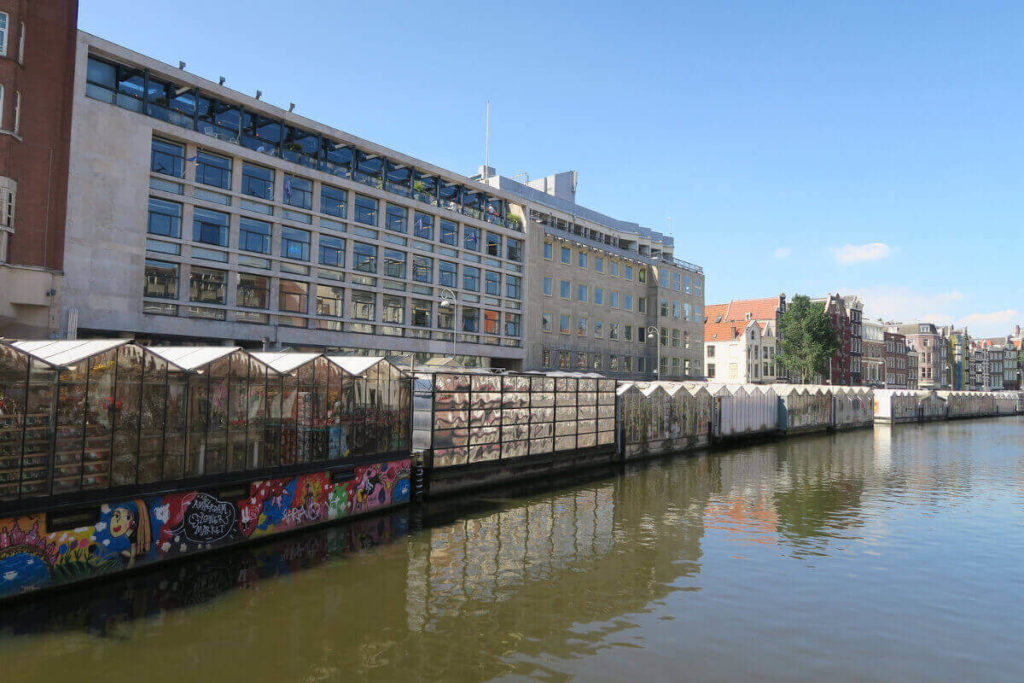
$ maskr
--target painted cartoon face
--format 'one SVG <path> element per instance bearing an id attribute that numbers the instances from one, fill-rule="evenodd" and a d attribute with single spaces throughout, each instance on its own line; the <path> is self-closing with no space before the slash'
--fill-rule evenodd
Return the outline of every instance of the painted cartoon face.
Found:
<path id="1" fill-rule="evenodd" d="M 111 515 L 109 528 L 111 536 L 115 537 L 119 537 L 128 533 L 131 529 L 134 521 L 132 513 L 125 508 L 116 508 Z"/>

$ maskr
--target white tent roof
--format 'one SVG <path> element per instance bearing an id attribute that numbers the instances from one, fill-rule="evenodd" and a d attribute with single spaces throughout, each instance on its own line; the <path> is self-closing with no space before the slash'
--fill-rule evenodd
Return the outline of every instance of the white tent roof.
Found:
<path id="1" fill-rule="evenodd" d="M 241 347 L 233 346 L 170 346 L 166 347 L 145 347 L 151 352 L 183 370 L 193 370 L 241 349 Z"/>
<path id="2" fill-rule="evenodd" d="M 328 360 L 340 367 L 346 372 L 353 376 L 359 376 L 375 365 L 385 360 L 385 358 L 380 356 L 327 356 Z"/>
<path id="3" fill-rule="evenodd" d="M 129 343 L 128 339 L 110 339 L 106 340 L 56 340 L 18 341 L 11 343 L 11 346 L 48 364 L 55 367 L 65 367 L 90 357 L 110 350 Z"/>
<path id="4" fill-rule="evenodd" d="M 289 373 L 302 366 L 314 360 L 322 354 L 316 353 L 282 352 L 256 352 L 251 354 L 255 358 L 279 373 Z"/>

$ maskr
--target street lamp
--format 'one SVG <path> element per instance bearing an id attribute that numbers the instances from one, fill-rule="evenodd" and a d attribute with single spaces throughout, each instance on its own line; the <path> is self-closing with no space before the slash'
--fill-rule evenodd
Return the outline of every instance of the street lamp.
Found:
<path id="1" fill-rule="evenodd" d="M 452 306 L 453 312 L 453 319 L 452 336 L 453 346 L 452 359 L 455 363 L 456 349 L 456 343 L 458 303 L 457 297 L 454 291 L 448 288 L 440 288 L 440 307 Z"/>
<path id="2" fill-rule="evenodd" d="M 647 328 L 647 338 L 655 340 L 656 348 L 656 365 L 654 371 L 656 378 L 660 378 L 660 331 L 658 327 L 652 325 Z"/>

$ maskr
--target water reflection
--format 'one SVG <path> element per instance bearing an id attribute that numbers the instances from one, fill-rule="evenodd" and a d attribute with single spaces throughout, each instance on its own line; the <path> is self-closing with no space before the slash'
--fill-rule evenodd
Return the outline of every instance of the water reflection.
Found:
<path id="1" fill-rule="evenodd" d="M 1012 570 L 1024 558 L 1020 429 L 1024 420 L 1016 418 L 919 426 L 909 425 L 793 439 L 721 453 L 654 462 L 540 493 L 497 492 L 317 531 L 4 610 L 0 615 L 0 655 L 6 663 L 5 680 L 48 680 L 94 671 L 114 680 L 133 677 L 143 661 L 148 679 L 299 680 L 481 680 L 506 677 L 661 678 L 856 678 L 1001 676 L 1015 671 L 1024 620 L 1005 608 L 1007 595 L 1020 588 Z"/>

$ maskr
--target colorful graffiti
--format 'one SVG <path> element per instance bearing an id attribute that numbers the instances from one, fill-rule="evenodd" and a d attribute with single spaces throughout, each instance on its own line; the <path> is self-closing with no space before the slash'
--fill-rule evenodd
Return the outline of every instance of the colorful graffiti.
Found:
<path id="1" fill-rule="evenodd" d="M 248 497 L 240 500 L 222 500 L 208 492 L 194 491 L 141 498 L 100 505 L 96 524 L 63 531 L 46 532 L 47 515 L 41 514 L 0 520 L 0 597 L 85 578 L 167 558 L 195 552 L 405 503 L 410 498 L 410 460 L 404 460 L 354 467 L 354 478 L 333 482 L 329 472 L 250 482 Z"/>

